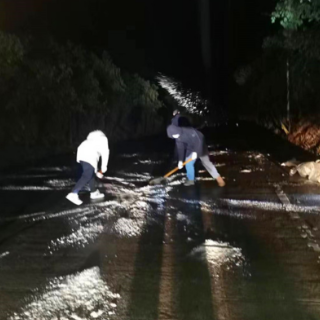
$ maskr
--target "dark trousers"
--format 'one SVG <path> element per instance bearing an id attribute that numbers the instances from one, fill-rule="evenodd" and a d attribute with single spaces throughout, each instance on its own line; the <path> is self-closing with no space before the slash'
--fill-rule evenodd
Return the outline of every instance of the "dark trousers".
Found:
<path id="1" fill-rule="evenodd" d="M 90 188 L 90 192 L 92 192 L 96 191 L 95 171 L 94 167 L 90 164 L 86 162 L 82 161 L 80 161 L 80 162 L 82 169 L 82 174 L 80 178 L 77 182 L 75 186 L 72 191 L 74 193 L 78 193 L 88 184 Z"/>

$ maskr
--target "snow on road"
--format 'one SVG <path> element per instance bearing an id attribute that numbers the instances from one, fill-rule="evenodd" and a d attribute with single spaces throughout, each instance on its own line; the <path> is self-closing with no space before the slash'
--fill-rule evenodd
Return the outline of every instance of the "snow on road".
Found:
<path id="1" fill-rule="evenodd" d="M 95 267 L 73 275 L 51 279 L 48 284 L 43 290 L 39 289 L 45 293 L 39 294 L 36 293 L 27 299 L 30 300 L 27 304 L 21 311 L 10 316 L 9 320 L 36 320 L 34 319 L 49 320 L 62 319 L 77 320 L 109 319 L 115 312 L 120 295 L 110 291 L 104 279 L 101 278 L 99 268 Z"/>
<path id="2" fill-rule="evenodd" d="M 170 239 L 166 242 L 162 238 L 159 243 L 174 245 L 174 231 L 178 224 L 185 236 L 180 242 L 188 245 L 188 251 L 183 259 L 187 258 L 207 263 L 211 272 L 216 274 L 222 270 L 244 267 L 246 260 L 243 249 L 229 241 L 204 237 L 201 243 L 197 237 L 199 230 L 193 230 L 197 218 L 202 214 L 208 215 L 208 224 L 214 224 L 211 217 L 232 219 L 233 223 L 243 220 L 256 224 L 259 218 L 256 212 L 297 213 L 320 213 L 318 206 L 302 206 L 289 203 L 285 204 L 270 200 L 236 199 L 232 193 L 214 197 L 210 192 L 222 190 L 217 187 L 205 189 L 204 196 L 194 197 L 191 188 L 187 189 L 182 186 L 186 173 L 180 172 L 169 178 L 166 186 L 149 186 L 148 181 L 154 177 L 148 171 L 150 167 L 163 163 L 164 159 L 155 159 L 138 154 L 122 154 L 119 158 L 130 161 L 134 160 L 134 172 L 121 171 L 109 172 L 100 183 L 101 189 L 107 194 L 107 198 L 99 202 L 87 202 L 81 207 L 62 206 L 57 209 L 36 210 L 12 217 L 7 216 L 0 221 L 8 224 L 16 222 L 20 224 L 34 222 L 43 222 L 53 226 L 59 223 L 64 226 L 61 231 L 49 233 L 45 249 L 40 255 L 52 257 L 73 250 L 84 250 L 97 243 L 104 234 L 122 241 L 138 241 L 150 227 L 164 223 L 168 228 L 162 237 Z M 117 306 L 122 297 L 108 286 L 108 274 L 101 276 L 101 270 L 96 266 L 72 274 L 46 279 L 44 286 L 35 288 L 32 294 L 26 297 L 24 305 L 20 310 L 10 314 L 9 320 L 29 320 L 33 319 L 54 320 L 74 320 L 111 319 L 117 311 Z M 32 169 L 28 171 L 28 186 L 25 182 L 26 174 L 6 177 L 11 183 L 1 185 L 0 190 L 8 192 L 33 192 L 44 193 L 43 191 L 66 193 L 74 184 L 74 179 L 65 175 L 70 173 L 70 167 L 48 167 L 48 175 L 44 174 L 46 168 Z M 258 171 L 263 171 L 268 162 L 265 156 L 255 151 L 242 154 L 245 164 L 243 168 L 241 163 L 237 171 L 243 179 L 249 179 L 256 174 L 260 174 L 259 179 L 265 179 Z M 226 158 L 235 153 L 227 150 L 209 152 L 214 156 L 217 166 L 224 170 L 230 169 Z M 200 170 L 198 179 L 199 185 L 212 181 L 205 170 Z M 14 251 L 4 250 L 0 255 L 0 262 L 16 255 Z M 173 252 L 169 247 L 163 250 L 172 258 Z M 182 208 L 189 208 L 185 212 Z M 229 179 L 227 186 L 231 184 Z"/>

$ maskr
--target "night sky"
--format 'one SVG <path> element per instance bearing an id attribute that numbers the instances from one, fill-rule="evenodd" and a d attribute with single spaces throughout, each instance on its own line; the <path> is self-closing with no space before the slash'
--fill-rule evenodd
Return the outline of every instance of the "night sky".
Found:
<path id="1" fill-rule="evenodd" d="M 102 0 L 0 0 L 1 26 L 2 30 L 45 36 L 49 34 L 61 41 L 71 40 L 90 49 L 97 50 L 107 49 L 111 54 L 114 61 L 121 67 L 130 71 L 137 71 L 144 74 L 160 71 L 173 76 L 191 88 L 203 89 L 207 80 L 206 69 L 216 86 L 222 100 L 225 101 L 235 68 L 251 61 L 259 54 L 263 38 L 269 34 L 271 29 L 269 14 L 275 6 L 275 1 L 265 0 L 254 1 L 244 0 L 229 0 L 217 2 L 206 0 L 120 0 L 114 1 Z M 204 21 L 203 9 L 209 2 L 211 6 L 208 16 L 211 24 L 211 30 Z M 210 32 L 203 39 L 212 39 L 209 46 L 206 40 L 204 47 L 201 42 L 203 32 Z M 205 55 L 211 62 L 211 70 L 204 66 L 204 59 Z M 206 50 L 203 56 L 202 47 Z"/>

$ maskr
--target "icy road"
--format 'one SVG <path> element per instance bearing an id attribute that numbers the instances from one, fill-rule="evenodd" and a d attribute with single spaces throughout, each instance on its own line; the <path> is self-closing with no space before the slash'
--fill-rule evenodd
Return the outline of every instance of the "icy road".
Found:
<path id="1" fill-rule="evenodd" d="M 142 320 L 171 319 L 191 320 L 204 319 L 235 320 L 320 319 L 320 186 L 297 176 L 289 177 L 287 168 L 280 167 L 277 155 L 261 149 L 236 133 L 227 141 L 223 141 L 223 132 L 210 143 L 210 155 L 228 186 L 220 189 L 199 164 L 196 187 L 186 187 L 182 185 L 184 174 L 183 170 L 171 178 L 166 186 L 148 186 L 148 180 L 165 173 L 174 166 L 169 154 L 162 150 L 150 151 L 157 142 L 138 145 L 116 153 L 104 180 L 100 182 L 100 189 L 107 195 L 103 202 L 91 202 L 86 194 L 81 195 L 85 202 L 81 207 L 74 206 L 64 198 L 74 183 L 73 159 L 58 159 L 16 171 L 1 172 L 0 190 L 0 319 L 48 320 L 113 319 L 117 320 L 136 319 Z"/>

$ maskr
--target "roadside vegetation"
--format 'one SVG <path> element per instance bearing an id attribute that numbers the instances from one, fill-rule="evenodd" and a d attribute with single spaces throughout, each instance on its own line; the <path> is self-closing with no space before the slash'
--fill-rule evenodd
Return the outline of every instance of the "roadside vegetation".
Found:
<path id="1" fill-rule="evenodd" d="M 320 92 L 319 88 L 320 72 L 320 0 L 279 0 L 270 18 L 270 23 L 275 23 L 276 31 L 264 40 L 262 45 L 263 51 L 259 57 L 247 65 L 239 67 L 234 76 L 238 86 L 236 96 L 237 101 L 241 101 L 239 113 L 242 117 L 252 118 L 261 124 L 272 129 L 277 133 L 286 136 L 292 142 L 310 151 L 320 154 Z"/>
<path id="2" fill-rule="evenodd" d="M 105 131 L 111 142 L 156 133 L 164 126 L 169 110 L 167 106 L 174 102 L 167 97 L 165 92 L 160 90 L 156 83 L 144 78 L 137 74 L 127 73 L 114 64 L 108 52 L 94 53 L 69 42 L 61 44 L 52 39 L 45 39 L 21 38 L 15 35 L 0 32 L 0 93 L 1 97 L 0 138 L 1 145 L 17 145 L 27 147 L 38 146 L 52 146 L 67 147 L 79 142 L 92 130 L 99 128 Z"/>

